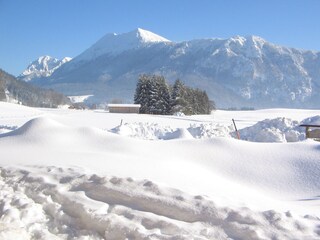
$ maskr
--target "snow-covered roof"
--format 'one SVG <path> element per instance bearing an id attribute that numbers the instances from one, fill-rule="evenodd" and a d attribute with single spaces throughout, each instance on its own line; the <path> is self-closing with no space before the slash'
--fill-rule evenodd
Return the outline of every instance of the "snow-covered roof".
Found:
<path id="1" fill-rule="evenodd" d="M 311 126 L 318 127 L 320 126 L 320 115 L 316 115 L 318 116 L 315 116 L 305 119 L 302 121 L 300 126 L 308 126 L 313 127 Z"/>
<path id="2" fill-rule="evenodd" d="M 137 108 L 142 106 L 139 104 L 109 104 L 106 106 L 111 107 L 130 107 Z"/>

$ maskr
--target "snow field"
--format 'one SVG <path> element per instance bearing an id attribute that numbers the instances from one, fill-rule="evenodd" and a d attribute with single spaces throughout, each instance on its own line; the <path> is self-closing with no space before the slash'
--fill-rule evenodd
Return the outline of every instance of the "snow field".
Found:
<path id="1" fill-rule="evenodd" d="M 319 120 L 320 111 L 271 109 L 262 111 L 234 112 L 216 111 L 213 116 L 163 116 L 112 114 L 101 111 L 79 111 L 64 109 L 36 109 L 0 102 L 0 126 L 7 131 L 0 135 L 0 239 L 283 239 L 320 239 L 320 221 L 319 202 L 320 153 L 319 143 L 311 140 L 287 143 L 286 132 L 296 130 L 298 138 L 303 136 L 301 131 L 295 128 L 298 121 L 315 122 Z M 263 138 L 274 142 L 269 143 L 259 142 L 251 138 L 264 129 L 282 133 L 273 137 Z M 243 136 L 247 133 L 248 141 L 234 140 L 231 118 L 236 119 Z M 284 142 L 273 143 L 278 139 Z"/>
<path id="2" fill-rule="evenodd" d="M 272 210 L 259 212 L 246 208 L 217 207 L 213 202 L 203 195 L 192 196 L 175 189 L 162 187 L 148 180 L 137 181 L 131 178 L 124 178 L 101 176 L 85 173 L 81 169 L 52 167 L 30 167 L 22 169 L 2 168 L 0 180 L 1 184 L 1 227 L 0 238 L 5 239 L 129 239 L 236 239 L 320 239 L 320 229 L 313 226 L 320 220 L 315 217 L 309 216 L 300 217 L 288 211 L 283 213 Z"/>

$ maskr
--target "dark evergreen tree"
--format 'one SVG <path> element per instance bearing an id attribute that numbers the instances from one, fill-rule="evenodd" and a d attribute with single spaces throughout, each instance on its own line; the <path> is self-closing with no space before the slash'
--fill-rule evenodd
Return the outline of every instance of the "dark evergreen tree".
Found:
<path id="1" fill-rule="evenodd" d="M 150 77 L 147 75 L 144 74 L 140 76 L 137 84 L 136 91 L 134 97 L 134 102 L 135 104 L 139 104 L 141 105 L 140 109 L 140 113 L 150 113 L 149 109 L 150 107 L 151 93 L 152 89 L 151 91 L 152 86 Z"/>
<path id="2" fill-rule="evenodd" d="M 1 81 L 0 79 L 0 101 L 6 101 L 5 86 L 4 81 Z"/>
<path id="3" fill-rule="evenodd" d="M 210 114 L 214 108 L 212 103 L 209 99 L 205 91 L 202 91 L 198 89 L 194 89 L 186 86 L 179 80 L 176 80 L 172 88 L 172 99 L 171 103 L 172 109 L 172 113 L 178 112 L 182 112 L 187 115 L 200 114 Z"/>
<path id="4" fill-rule="evenodd" d="M 137 104 L 141 104 L 140 113 L 146 113 L 163 115 L 178 112 L 182 112 L 187 115 L 200 114 L 210 114 L 213 106 L 208 97 L 205 91 L 203 91 L 185 86 L 179 79 L 175 81 L 170 95 L 170 91 L 165 79 L 163 76 L 152 75 L 141 75 L 138 81 L 134 98 L 134 102 Z"/>
<path id="5" fill-rule="evenodd" d="M 172 113 L 181 112 L 190 115 L 190 107 L 188 102 L 189 88 L 183 84 L 183 82 L 178 79 L 177 79 L 174 84 L 172 90 L 172 96 L 171 105 Z"/>
<path id="6" fill-rule="evenodd" d="M 154 75 L 153 77 L 152 75 L 152 83 L 153 83 L 151 103 L 151 113 L 155 114 L 159 114 L 163 115 L 170 114 L 171 110 L 171 106 L 170 103 L 171 99 L 170 95 L 169 88 L 163 76 L 158 76 Z"/>

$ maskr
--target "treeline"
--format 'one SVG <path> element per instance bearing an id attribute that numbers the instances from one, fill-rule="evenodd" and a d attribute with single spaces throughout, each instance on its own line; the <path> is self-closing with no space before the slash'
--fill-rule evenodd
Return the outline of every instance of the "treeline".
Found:
<path id="1" fill-rule="evenodd" d="M 37 87 L 25 82 L 18 80 L 13 76 L 0 69 L 0 101 L 7 101 L 7 96 L 25 105 L 33 107 L 57 107 L 60 105 L 71 104 L 69 99 L 65 96 L 52 90 L 48 90 Z"/>
<path id="2" fill-rule="evenodd" d="M 202 114 L 210 114 L 213 109 L 215 109 L 215 105 L 213 101 L 210 101 L 205 91 L 188 87 L 179 80 L 176 80 L 173 86 L 169 86 L 163 76 L 149 75 L 144 74 L 140 76 L 138 80 L 134 97 L 134 103 L 141 104 L 140 113 L 143 113 L 165 115 L 181 112 L 187 115 Z"/>

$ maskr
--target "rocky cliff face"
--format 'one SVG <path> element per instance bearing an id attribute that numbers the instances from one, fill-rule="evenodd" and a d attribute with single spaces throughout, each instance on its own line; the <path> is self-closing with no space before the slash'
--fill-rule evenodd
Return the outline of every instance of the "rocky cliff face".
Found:
<path id="1" fill-rule="evenodd" d="M 26 70 L 21 73 L 18 77 L 20 80 L 27 81 L 38 78 L 47 77 L 51 76 L 53 72 L 63 65 L 64 63 L 68 62 L 72 59 L 68 57 L 66 57 L 60 60 L 49 56 L 41 56 L 36 60 L 29 64 L 29 65 Z"/>

